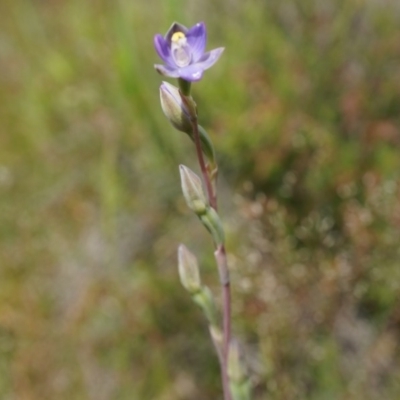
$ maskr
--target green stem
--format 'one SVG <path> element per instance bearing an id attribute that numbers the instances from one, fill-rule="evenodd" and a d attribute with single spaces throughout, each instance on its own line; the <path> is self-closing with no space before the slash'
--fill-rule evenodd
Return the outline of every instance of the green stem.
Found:
<path id="1" fill-rule="evenodd" d="M 203 128 L 199 127 L 195 104 L 190 96 L 190 83 L 180 78 L 178 80 L 180 90 L 182 94 L 182 98 L 189 110 L 192 110 L 191 116 L 191 120 L 193 132 L 193 139 L 195 144 L 198 160 L 205 184 L 209 203 L 212 208 L 217 212 L 217 202 L 216 177 L 218 169 L 216 164 L 214 150 L 212 144 Z M 221 365 L 224 400 L 232 400 L 227 369 L 228 367 L 228 356 L 231 333 L 231 308 L 230 287 L 229 272 L 227 263 L 225 247 L 223 242 L 215 242 L 215 256 L 219 271 L 223 297 L 223 332 L 222 355 L 220 358 Z M 214 174 L 209 174 L 204 158 L 201 138 L 206 148 L 209 147 L 212 151 Z"/>
<path id="2" fill-rule="evenodd" d="M 181 92 L 184 96 L 190 96 L 191 88 L 191 82 L 185 80 L 181 78 L 178 78 L 178 82 L 179 88 Z"/>

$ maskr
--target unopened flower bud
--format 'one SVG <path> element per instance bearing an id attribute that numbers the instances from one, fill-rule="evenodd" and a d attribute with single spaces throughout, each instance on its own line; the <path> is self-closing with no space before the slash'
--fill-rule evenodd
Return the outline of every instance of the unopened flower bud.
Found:
<path id="1" fill-rule="evenodd" d="M 178 248 L 178 268 L 180 279 L 182 284 L 189 293 L 193 294 L 198 293 L 201 289 L 201 282 L 197 260 L 194 254 L 189 251 L 185 245 L 181 244 Z"/>
<path id="2" fill-rule="evenodd" d="M 178 88 L 172 85 L 167 82 L 162 82 L 160 89 L 160 96 L 161 106 L 164 113 L 172 125 L 178 130 L 186 133 L 190 135 L 192 134 L 192 125 L 190 119 L 190 111 L 187 107 L 182 98 L 182 96 Z"/>
<path id="3" fill-rule="evenodd" d="M 180 171 L 181 183 L 183 194 L 187 203 L 188 207 L 192 209 L 199 216 L 205 213 L 208 206 L 208 203 L 202 187 L 202 182 L 199 176 L 198 176 L 192 171 L 184 165 L 179 166 Z"/>
<path id="4" fill-rule="evenodd" d="M 239 347 L 236 341 L 233 340 L 229 345 L 228 356 L 228 374 L 231 392 L 234 400 L 250 400 L 250 383 L 246 375 L 244 367 L 241 360 Z"/>
<path id="5" fill-rule="evenodd" d="M 223 333 L 220 328 L 216 325 L 209 324 L 209 328 L 210 334 L 215 347 L 219 357 L 221 361 L 223 357 Z"/>
<path id="6" fill-rule="evenodd" d="M 241 381 L 244 375 L 243 373 L 243 369 L 240 361 L 240 357 L 239 348 L 237 342 L 233 339 L 229 345 L 228 362 L 228 371 L 229 377 L 231 380 L 236 382 Z"/>

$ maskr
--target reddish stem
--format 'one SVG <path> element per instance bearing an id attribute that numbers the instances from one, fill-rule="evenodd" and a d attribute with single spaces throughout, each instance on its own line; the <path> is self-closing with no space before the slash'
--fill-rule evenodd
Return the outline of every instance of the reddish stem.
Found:
<path id="1" fill-rule="evenodd" d="M 229 380 L 227 372 L 228 368 L 228 359 L 231 330 L 231 309 L 230 286 L 230 281 L 225 248 L 223 244 L 218 246 L 214 253 L 216 260 L 218 266 L 223 295 L 223 358 L 223 382 L 225 397 L 227 400 L 231 400 L 229 385 Z"/>
<path id="2" fill-rule="evenodd" d="M 199 136 L 197 116 L 192 121 L 193 133 L 196 150 L 197 156 L 202 174 L 205 182 L 208 198 L 211 207 L 217 210 L 217 200 L 216 195 L 213 190 L 212 184 L 210 179 L 207 167 L 205 163 L 204 156 L 201 147 L 200 134 Z"/>
<path id="3" fill-rule="evenodd" d="M 231 332 L 231 310 L 230 287 L 229 272 L 227 264 L 226 253 L 224 245 L 218 245 L 214 253 L 219 270 L 220 280 L 222 286 L 223 304 L 223 351 L 221 363 L 222 377 L 224 396 L 224 400 L 231 400 L 230 387 L 229 389 L 228 364 L 228 356 Z M 208 198 L 211 207 L 217 210 L 217 197 L 216 192 L 214 193 L 211 181 L 206 166 L 203 153 L 201 147 L 200 137 L 198 129 L 198 125 L 197 116 L 192 118 L 193 135 L 198 159 L 207 190 Z"/>

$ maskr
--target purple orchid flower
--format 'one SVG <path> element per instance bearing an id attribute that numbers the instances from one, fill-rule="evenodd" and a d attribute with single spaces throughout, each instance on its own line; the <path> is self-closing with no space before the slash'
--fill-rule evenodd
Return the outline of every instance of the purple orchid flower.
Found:
<path id="1" fill-rule="evenodd" d="M 205 25 L 202 21 L 189 29 L 182 25 L 174 22 L 164 37 L 160 34 L 155 35 L 154 40 L 154 44 L 157 52 L 160 57 L 165 63 L 164 65 L 156 64 L 154 68 L 162 75 L 174 78 L 180 78 L 191 82 L 201 80 L 204 70 L 209 68 L 218 60 L 224 49 L 220 48 L 205 52 L 206 39 L 207 35 Z"/>

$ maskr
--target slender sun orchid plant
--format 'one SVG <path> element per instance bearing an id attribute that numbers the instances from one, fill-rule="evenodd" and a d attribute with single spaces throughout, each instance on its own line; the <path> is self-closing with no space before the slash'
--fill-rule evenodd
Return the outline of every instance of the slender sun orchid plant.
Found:
<path id="1" fill-rule="evenodd" d="M 230 281 L 225 246 L 224 230 L 217 209 L 217 183 L 218 167 L 212 142 L 204 128 L 198 124 L 197 106 L 191 95 L 191 83 L 201 80 L 205 71 L 216 63 L 225 49 L 221 47 L 205 53 L 207 34 L 205 24 L 201 22 L 188 29 L 175 21 L 164 36 L 157 34 L 154 38 L 155 49 L 165 64 L 155 64 L 155 69 L 163 76 L 178 79 L 178 88 L 164 81 L 160 87 L 160 97 L 162 109 L 172 126 L 188 135 L 193 142 L 202 175 L 202 179 L 184 165 L 179 166 L 182 190 L 188 207 L 197 215 L 212 237 L 215 249 L 214 253 L 222 289 L 222 325 L 219 320 L 217 309 L 213 296 L 209 288 L 202 284 L 197 259 L 182 243 L 178 249 L 178 269 L 181 283 L 204 312 L 209 324 L 210 335 L 216 349 L 221 368 L 224 400 L 250 400 L 250 385 L 240 360 L 238 346 L 231 336 L 231 306 Z"/>

